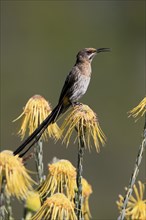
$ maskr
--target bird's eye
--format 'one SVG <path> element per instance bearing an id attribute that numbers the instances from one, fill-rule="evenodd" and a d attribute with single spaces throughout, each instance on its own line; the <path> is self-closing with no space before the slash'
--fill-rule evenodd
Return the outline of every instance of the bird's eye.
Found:
<path id="1" fill-rule="evenodd" d="M 88 56 L 89 55 L 92 54 L 92 51 L 87 51 Z"/>

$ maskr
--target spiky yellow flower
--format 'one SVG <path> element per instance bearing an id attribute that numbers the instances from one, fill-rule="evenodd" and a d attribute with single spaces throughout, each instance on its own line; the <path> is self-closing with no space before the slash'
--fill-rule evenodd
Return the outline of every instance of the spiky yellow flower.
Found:
<path id="1" fill-rule="evenodd" d="M 135 197 L 131 195 L 127 205 L 126 212 L 126 219 L 137 220 L 146 220 L 146 199 L 142 198 L 144 197 L 145 185 L 140 182 L 142 181 L 138 181 L 139 187 L 139 191 L 136 186 L 135 184 L 133 188 L 134 189 Z M 117 204 L 120 211 L 122 207 L 124 199 L 122 195 L 119 195 L 119 201 L 117 201 Z"/>
<path id="2" fill-rule="evenodd" d="M 71 199 L 74 197 L 74 193 L 76 181 L 76 170 L 74 166 L 67 160 L 60 160 L 56 162 L 48 165 L 49 173 L 46 179 L 42 185 L 41 186 L 39 190 L 40 195 L 43 197 L 49 194 L 50 193 L 51 195 L 57 192 L 66 194 L 67 197 Z"/>
<path id="3" fill-rule="evenodd" d="M 53 220 L 77 220 L 77 218 L 74 211 L 74 206 L 73 202 L 70 201 L 65 195 L 60 193 L 57 193 L 52 196 L 46 199 L 46 200 L 39 211 L 32 217 L 32 220 L 40 220 L 44 219 Z"/>
<path id="4" fill-rule="evenodd" d="M 41 206 L 41 204 L 40 197 L 38 192 L 30 191 L 29 190 L 28 195 L 26 199 L 26 203 L 25 204 L 26 208 L 34 212 L 38 211 Z"/>
<path id="5" fill-rule="evenodd" d="M 81 137 L 82 135 L 82 139 L 84 140 L 85 147 L 87 147 L 90 151 L 91 147 L 91 138 L 92 138 L 97 151 L 98 153 L 99 151 L 99 143 L 104 144 L 106 140 L 106 138 L 100 126 L 96 115 L 89 106 L 82 104 L 78 104 L 80 105 L 76 105 L 72 111 L 66 118 L 62 126 L 62 132 L 66 131 L 63 141 L 66 142 L 67 146 L 68 146 L 71 136 L 75 128 L 77 130 L 77 134 L 76 139 Z"/>
<path id="6" fill-rule="evenodd" d="M 137 106 L 130 111 L 129 112 L 129 116 L 133 116 L 135 118 L 139 116 L 140 117 L 142 117 L 146 112 L 146 96 Z"/>
<path id="7" fill-rule="evenodd" d="M 89 196 L 91 195 L 92 191 L 92 186 L 88 183 L 86 179 L 82 178 L 82 193 L 83 197 L 82 212 L 85 220 L 89 220 L 91 217 L 91 215 L 89 207 Z"/>
<path id="8" fill-rule="evenodd" d="M 16 121 L 21 118 L 23 118 L 23 119 L 20 130 L 19 130 L 18 134 L 20 135 L 21 139 L 23 139 L 26 133 L 27 129 L 29 130 L 29 135 L 38 127 L 41 122 L 45 120 L 47 116 L 51 113 L 51 107 L 49 103 L 41 96 L 40 95 L 36 95 L 29 99 L 21 115 L 13 121 Z M 52 137 L 56 139 L 60 138 L 60 130 L 56 123 L 52 123 L 54 124 L 50 124 L 41 137 L 45 140 L 49 137 Z"/>
<path id="9" fill-rule="evenodd" d="M 32 185 L 34 182 L 28 174 L 26 169 L 23 164 L 22 159 L 17 156 L 19 155 L 14 156 L 12 151 L 5 150 L 0 153 L 0 188 L 1 190 L 3 178 L 4 179 L 6 180 L 5 190 L 6 188 L 6 193 L 8 193 L 8 195 L 16 196 L 18 199 L 22 199 L 26 198 L 28 191 L 28 190 L 32 190 Z"/>

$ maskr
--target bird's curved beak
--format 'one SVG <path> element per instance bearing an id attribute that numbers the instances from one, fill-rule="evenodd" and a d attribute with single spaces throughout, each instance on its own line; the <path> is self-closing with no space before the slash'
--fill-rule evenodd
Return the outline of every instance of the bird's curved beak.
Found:
<path id="1" fill-rule="evenodd" d="M 97 48 L 97 53 L 104 52 L 111 52 L 111 48 Z"/>

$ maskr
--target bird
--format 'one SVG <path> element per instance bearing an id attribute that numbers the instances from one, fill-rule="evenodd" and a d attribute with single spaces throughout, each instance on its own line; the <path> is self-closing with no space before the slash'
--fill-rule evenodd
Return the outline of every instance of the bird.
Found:
<path id="1" fill-rule="evenodd" d="M 41 138 L 41 136 L 45 130 L 51 123 L 55 123 L 59 116 L 67 111 L 69 107 L 74 106 L 78 103 L 78 101 L 86 92 L 88 88 L 90 82 L 92 70 L 91 65 L 93 59 L 98 53 L 103 52 L 107 52 L 111 51 L 111 48 L 84 48 L 77 53 L 76 57 L 76 61 L 70 72 L 68 74 L 66 78 L 62 89 L 60 95 L 57 106 L 52 110 L 52 111 L 40 125 L 34 131 L 13 153 L 15 155 L 19 154 L 21 152 L 28 146 L 27 150 L 25 150 L 25 152 L 20 154 L 19 157 L 23 157 L 26 152 Z"/>

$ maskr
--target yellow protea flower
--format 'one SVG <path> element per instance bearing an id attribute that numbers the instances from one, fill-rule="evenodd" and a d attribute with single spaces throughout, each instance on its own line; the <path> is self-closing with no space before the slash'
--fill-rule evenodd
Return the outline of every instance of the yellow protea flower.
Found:
<path id="1" fill-rule="evenodd" d="M 26 203 L 25 204 L 26 208 L 34 212 L 38 211 L 41 206 L 41 203 L 39 193 L 34 191 L 30 191 L 29 190 L 28 195 L 26 199 Z"/>
<path id="2" fill-rule="evenodd" d="M 83 139 L 86 148 L 87 147 L 90 151 L 91 147 L 91 138 L 92 138 L 96 148 L 97 152 L 99 152 L 99 145 L 100 143 L 104 145 L 106 138 L 100 126 L 96 115 L 89 106 L 82 104 L 78 104 L 80 105 L 76 105 L 71 112 L 66 118 L 62 126 L 62 132 L 66 132 L 64 136 L 63 142 L 66 142 L 67 146 L 68 146 L 71 136 L 75 128 L 77 130 L 77 134 L 76 139 L 79 138 L 79 140 L 81 135 Z"/>
<path id="3" fill-rule="evenodd" d="M 26 198 L 28 191 L 28 190 L 32 190 L 32 184 L 35 183 L 28 174 L 27 170 L 26 169 L 23 164 L 22 159 L 18 155 L 14 156 L 12 151 L 5 150 L 0 153 L 0 190 L 2 186 L 3 177 L 6 181 L 6 186 L 5 184 L 6 193 L 8 193 L 8 195 L 16 196 L 18 199 L 22 199 Z"/>
<path id="4" fill-rule="evenodd" d="M 18 133 L 20 135 L 21 139 L 23 139 L 26 133 L 27 129 L 29 130 L 29 135 L 42 123 L 51 112 L 51 107 L 50 105 L 43 97 L 39 95 L 36 95 L 30 98 L 25 106 L 23 111 L 21 115 L 13 121 L 17 121 L 18 119 L 23 118 L 22 125 L 21 123 L 21 127 Z M 47 140 L 48 136 L 57 139 L 61 138 L 60 137 L 60 130 L 57 124 L 55 123 L 49 125 L 43 134 L 42 137 L 44 140 Z"/>
<path id="5" fill-rule="evenodd" d="M 129 112 L 129 116 L 133 116 L 135 118 L 139 116 L 140 117 L 142 117 L 146 112 L 146 96 L 137 106 L 130 111 Z"/>
<path id="6" fill-rule="evenodd" d="M 82 211 L 84 218 L 84 220 L 89 220 L 91 217 L 91 215 L 89 207 L 89 196 L 91 195 L 92 191 L 92 186 L 88 183 L 86 179 L 82 178 L 82 194 L 83 198 Z"/>
<path id="7" fill-rule="evenodd" d="M 62 193 L 66 194 L 67 197 L 71 199 L 74 198 L 74 193 L 76 181 L 76 170 L 74 166 L 67 160 L 60 160 L 56 162 L 48 165 L 49 174 L 44 182 L 41 186 L 39 190 L 40 195 L 43 197 L 49 194 L 53 194 L 56 192 Z"/>
<path id="8" fill-rule="evenodd" d="M 135 197 L 131 195 L 127 205 L 126 212 L 126 219 L 137 220 L 146 220 L 146 199 L 142 198 L 144 197 L 145 185 L 140 182 L 142 181 L 138 181 L 139 189 L 139 191 L 135 184 L 133 188 L 134 189 Z M 117 201 L 118 208 L 120 211 L 123 205 L 124 197 L 121 195 L 119 195 L 119 201 Z"/>
<path id="9" fill-rule="evenodd" d="M 40 209 L 32 218 L 32 220 L 40 220 L 44 219 L 53 220 L 77 220 L 77 218 L 74 211 L 74 206 L 73 202 L 70 201 L 65 195 L 60 193 L 57 193 L 52 196 L 46 199 L 44 203 Z"/>

